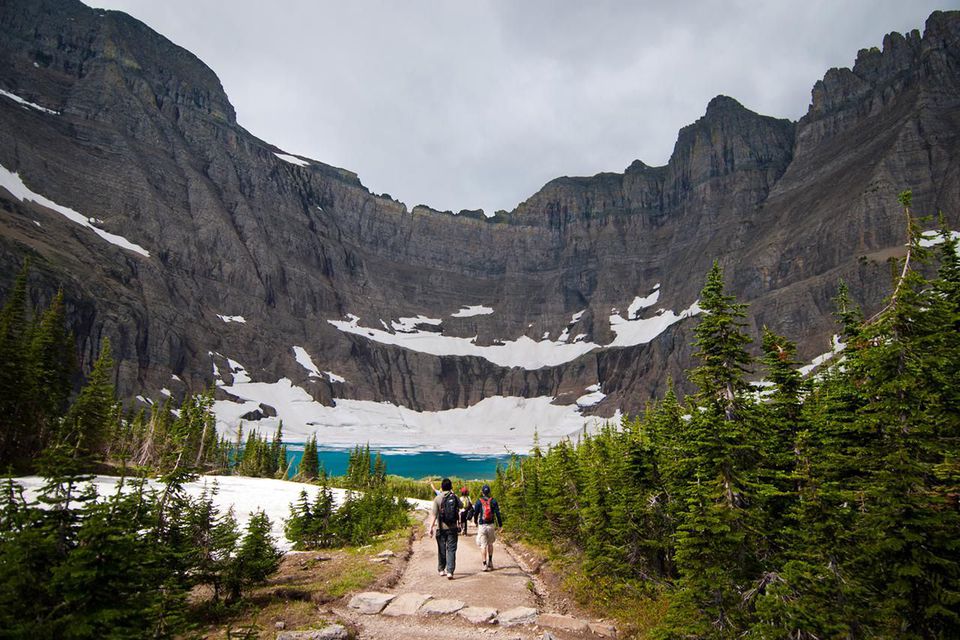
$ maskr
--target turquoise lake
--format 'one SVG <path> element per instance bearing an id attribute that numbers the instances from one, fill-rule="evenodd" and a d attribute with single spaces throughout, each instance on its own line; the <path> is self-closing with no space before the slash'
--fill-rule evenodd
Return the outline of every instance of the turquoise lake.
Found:
<path id="1" fill-rule="evenodd" d="M 428 477 L 455 477 L 469 480 L 494 478 L 497 465 L 509 462 L 509 456 L 464 455 L 446 452 L 391 453 L 388 449 L 381 449 L 380 453 L 386 464 L 388 474 L 418 479 Z M 318 457 L 329 475 L 345 475 L 350 450 L 319 450 Z M 287 443 L 292 450 L 288 450 L 288 460 L 291 466 L 290 475 L 295 474 L 303 454 L 302 443 Z M 371 450 L 371 456 L 375 456 L 377 451 Z"/>

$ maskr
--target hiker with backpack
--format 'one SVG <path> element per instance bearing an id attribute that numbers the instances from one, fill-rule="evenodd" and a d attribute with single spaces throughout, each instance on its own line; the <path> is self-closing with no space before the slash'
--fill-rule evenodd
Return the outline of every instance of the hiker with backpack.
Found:
<path id="1" fill-rule="evenodd" d="M 461 500 L 463 507 L 460 513 L 460 533 L 466 536 L 467 532 L 468 522 L 474 517 L 474 506 L 469 495 L 469 489 L 466 487 L 462 487 L 460 492 L 461 494 Z"/>
<path id="2" fill-rule="evenodd" d="M 481 490 L 481 494 L 474 506 L 474 521 L 478 524 L 477 543 L 480 548 L 481 558 L 484 571 L 493 571 L 493 546 L 496 539 L 496 529 L 502 527 L 502 520 L 497 500 L 491 497 L 489 485 L 485 484 Z"/>
<path id="3" fill-rule="evenodd" d="M 429 527 L 429 535 L 433 537 L 436 529 L 436 537 L 438 548 L 438 574 L 452 581 L 455 571 L 459 524 L 459 514 L 462 504 L 458 497 L 452 492 L 452 481 L 448 478 L 444 478 L 441 483 L 441 492 L 433 501 L 431 512 L 431 523 Z"/>

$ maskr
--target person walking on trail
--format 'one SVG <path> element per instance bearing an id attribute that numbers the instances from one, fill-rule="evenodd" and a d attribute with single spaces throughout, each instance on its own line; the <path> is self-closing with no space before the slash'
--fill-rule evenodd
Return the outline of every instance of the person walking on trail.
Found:
<path id="1" fill-rule="evenodd" d="M 496 528 L 502 528 L 502 519 L 498 503 L 490 494 L 490 486 L 485 484 L 481 490 L 481 494 L 474 506 L 474 521 L 478 524 L 477 543 L 480 548 L 481 558 L 484 571 L 493 571 L 493 548 L 496 537 Z"/>
<path id="2" fill-rule="evenodd" d="M 474 512 L 474 506 L 469 495 L 469 490 L 467 487 L 463 487 L 460 492 L 461 494 L 461 500 L 463 507 L 460 513 L 460 533 L 467 536 L 468 521 L 473 518 Z"/>
<path id="3" fill-rule="evenodd" d="M 435 529 L 438 548 L 438 575 L 453 580 L 456 564 L 456 554 L 458 542 L 459 512 L 462 507 L 461 500 L 452 492 L 452 481 L 448 478 L 444 478 L 441 483 L 441 492 L 433 501 L 431 512 L 431 522 L 429 528 L 429 535 L 434 537 Z"/>

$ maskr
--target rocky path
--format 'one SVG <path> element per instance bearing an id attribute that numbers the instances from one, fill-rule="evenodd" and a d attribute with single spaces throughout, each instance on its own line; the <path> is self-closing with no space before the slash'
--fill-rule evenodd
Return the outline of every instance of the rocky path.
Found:
<path id="1" fill-rule="evenodd" d="M 452 581 L 437 574 L 437 542 L 421 532 L 412 547 L 412 554 L 402 576 L 393 588 L 380 592 L 369 592 L 353 596 L 345 607 L 339 607 L 337 613 L 359 629 L 359 638 L 373 640 L 393 640 L 397 638 L 441 638 L 448 640 L 452 637 L 527 640 L 549 638 L 560 640 L 577 640 L 615 637 L 615 630 L 608 624 L 590 620 L 582 620 L 550 611 L 543 603 L 547 601 L 538 580 L 524 566 L 523 561 L 499 540 L 495 547 L 493 571 L 483 572 L 479 552 L 473 533 L 459 538 L 455 576 Z"/>

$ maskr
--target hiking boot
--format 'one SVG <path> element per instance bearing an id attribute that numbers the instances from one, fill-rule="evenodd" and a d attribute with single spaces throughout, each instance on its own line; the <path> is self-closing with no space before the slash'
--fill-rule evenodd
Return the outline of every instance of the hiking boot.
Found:
<path id="1" fill-rule="evenodd" d="M 447 574 L 448 573 L 444 570 L 438 570 L 438 575 L 442 577 L 446 576 Z"/>
<path id="2" fill-rule="evenodd" d="M 446 576 L 448 580 L 453 580 L 454 578 L 454 577 L 453 573 L 447 573 Z"/>

